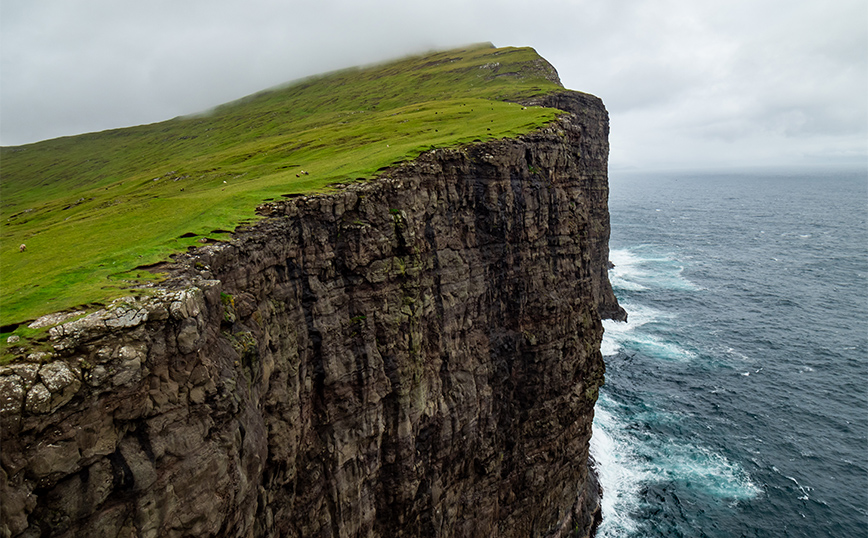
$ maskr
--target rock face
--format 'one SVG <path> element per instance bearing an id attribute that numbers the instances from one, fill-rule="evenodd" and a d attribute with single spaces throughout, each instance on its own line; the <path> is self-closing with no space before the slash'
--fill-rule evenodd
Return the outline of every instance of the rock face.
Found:
<path id="1" fill-rule="evenodd" d="M 105 309 L 51 328 L 54 355 L 33 354 L 28 361 L 0 368 L 2 536 L 337 536 L 586 536 L 592 531 L 599 490 L 587 466 L 593 408 L 605 370 L 600 352 L 601 316 L 623 317 L 608 282 L 607 115 L 598 98 L 567 91 L 542 103 L 570 111 L 546 129 L 519 138 L 431 151 L 369 183 L 347 186 L 329 194 L 294 198 L 259 207 L 268 218 L 237 233 L 233 240 L 180 256 L 164 289 L 136 300 L 118 301 Z"/>

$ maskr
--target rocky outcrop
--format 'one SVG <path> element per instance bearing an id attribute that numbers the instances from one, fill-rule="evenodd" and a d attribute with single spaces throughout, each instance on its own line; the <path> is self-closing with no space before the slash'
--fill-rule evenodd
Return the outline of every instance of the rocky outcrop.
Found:
<path id="1" fill-rule="evenodd" d="M 607 115 L 599 99 L 569 91 L 554 99 L 566 113 L 555 123 L 526 137 L 430 151 L 413 162 L 385 171 L 377 181 L 345 186 L 327 194 L 297 197 L 260 206 L 263 221 L 237 232 L 231 242 L 208 245 L 178 258 L 162 288 L 51 328 L 53 350 L 0 369 L 2 536 L 582 536 L 592 532 L 599 490 L 587 466 L 593 408 L 605 370 L 600 353 L 601 315 L 622 317 L 608 282 Z"/>

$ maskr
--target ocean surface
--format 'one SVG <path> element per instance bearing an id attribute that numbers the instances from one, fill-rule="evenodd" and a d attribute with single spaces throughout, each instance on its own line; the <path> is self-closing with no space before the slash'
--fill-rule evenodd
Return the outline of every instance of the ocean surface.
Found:
<path id="1" fill-rule="evenodd" d="M 591 450 L 604 491 L 600 538 L 653 537 L 868 537 L 868 210 L 868 179 L 865 172 L 764 172 L 724 174 L 610 174 L 611 260 L 616 266 L 609 272 L 617 297 L 629 315 L 628 323 L 604 321 L 603 353 L 607 364 L 607 379 L 596 408 Z"/>

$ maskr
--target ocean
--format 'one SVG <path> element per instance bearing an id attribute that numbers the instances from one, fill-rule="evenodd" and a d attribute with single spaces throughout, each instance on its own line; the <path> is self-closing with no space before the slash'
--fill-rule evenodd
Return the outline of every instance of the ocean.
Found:
<path id="1" fill-rule="evenodd" d="M 602 349 L 607 365 L 606 381 L 596 407 L 591 450 L 604 492 L 599 538 L 658 537 L 868 537 L 868 205 L 868 175 L 863 171 L 773 171 L 707 174 L 610 174 L 611 280 L 618 299 L 629 315 L 627 323 L 606 321 Z"/>

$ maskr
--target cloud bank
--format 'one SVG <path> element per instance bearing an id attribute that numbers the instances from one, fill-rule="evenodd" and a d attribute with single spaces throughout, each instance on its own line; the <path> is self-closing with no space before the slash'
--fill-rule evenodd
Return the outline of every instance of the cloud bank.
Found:
<path id="1" fill-rule="evenodd" d="M 695 2 L 686 0 L 538 0 L 532 3 L 512 0 L 443 0 L 436 2 L 322 0 L 318 2 L 263 0 L 118 3 L 106 0 L 4 0 L 0 7 L 0 145 L 18 145 L 49 138 L 158 121 L 203 110 L 277 84 L 334 69 L 387 60 L 405 55 L 488 40 L 499 46 L 531 46 L 556 66 L 566 87 L 600 95 L 611 114 L 611 164 L 613 168 L 659 168 L 868 163 L 868 5 L 862 0 L 739 0 Z"/>

